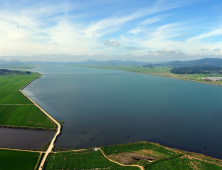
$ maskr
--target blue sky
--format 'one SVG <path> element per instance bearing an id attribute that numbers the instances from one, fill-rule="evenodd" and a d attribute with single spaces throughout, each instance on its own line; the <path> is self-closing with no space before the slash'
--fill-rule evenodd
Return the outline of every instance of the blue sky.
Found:
<path id="1" fill-rule="evenodd" d="M 25 0 L 13 1 L 15 0 L 0 0 L 0 59 L 11 60 L 24 60 L 61 61 L 83 61 L 88 59 L 101 60 L 113 60 L 111 59 L 142 61 L 151 61 L 194 60 L 208 57 L 217 58 L 222 58 L 222 1 L 216 0 L 145 0 L 136 1 L 134 0 L 98 0 L 91 1 L 87 0 L 66 0 L 62 1 L 36 0 L 31 1 Z"/>

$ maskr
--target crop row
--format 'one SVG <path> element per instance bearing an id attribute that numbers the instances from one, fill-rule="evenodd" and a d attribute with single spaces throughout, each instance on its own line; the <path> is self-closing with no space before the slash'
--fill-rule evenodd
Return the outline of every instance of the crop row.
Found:
<path id="1" fill-rule="evenodd" d="M 16 105 L 18 106 L 12 105 L 1 105 L 0 108 L 0 124 L 3 125 L 22 126 L 31 127 L 35 127 L 51 129 L 55 128 L 55 125 L 39 110 L 36 106 L 32 105 Z"/>
<path id="2" fill-rule="evenodd" d="M 106 168 L 112 170 L 123 170 L 127 169 L 132 170 L 139 170 L 139 168 L 137 167 L 123 167 L 108 160 L 102 155 L 100 151 L 87 151 L 85 152 L 77 152 L 79 153 L 71 152 L 55 153 L 51 154 L 47 160 L 43 169 L 47 170 L 58 169 L 87 169 Z"/>
<path id="3" fill-rule="evenodd" d="M 0 104 L 32 104 L 23 94 L 18 91 L 2 91 L 4 92 L 0 92 Z"/>
<path id="4" fill-rule="evenodd" d="M 15 75 L 11 76 L 13 75 L 7 76 L 0 76 L 0 91 L 9 90 L 18 90 L 28 83 L 34 79 L 39 77 L 39 74 L 32 74 L 30 75 Z"/>
<path id="5" fill-rule="evenodd" d="M 34 169 L 40 155 L 39 153 L 33 152 L 18 151 L 6 150 L 0 149 L 0 169 L 3 170 L 27 170 Z"/>

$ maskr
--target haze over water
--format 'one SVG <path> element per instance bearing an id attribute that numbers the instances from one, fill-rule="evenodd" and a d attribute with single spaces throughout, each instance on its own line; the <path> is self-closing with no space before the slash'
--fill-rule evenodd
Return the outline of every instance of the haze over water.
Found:
<path id="1" fill-rule="evenodd" d="M 36 80 L 23 90 L 29 96 L 54 117 L 66 121 L 63 125 L 62 133 L 56 141 L 56 146 L 63 147 L 77 147 L 79 148 L 118 144 L 142 140 L 156 142 L 171 147 L 201 153 L 222 159 L 222 122 L 222 94 L 222 87 L 218 86 L 155 76 L 115 70 L 106 70 L 82 68 L 67 66 L 46 66 L 33 69 L 33 71 L 37 71 L 45 74 L 41 79 Z"/>

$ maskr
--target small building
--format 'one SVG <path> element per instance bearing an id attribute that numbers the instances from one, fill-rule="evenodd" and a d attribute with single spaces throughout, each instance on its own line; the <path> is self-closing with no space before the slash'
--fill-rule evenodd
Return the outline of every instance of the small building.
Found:
<path id="1" fill-rule="evenodd" d="M 203 80 L 210 81 L 222 81 L 222 77 L 208 77 L 204 78 L 200 78 Z"/>
<path id="2" fill-rule="evenodd" d="M 98 148 L 93 148 L 95 149 L 91 149 L 94 151 L 98 151 Z"/>

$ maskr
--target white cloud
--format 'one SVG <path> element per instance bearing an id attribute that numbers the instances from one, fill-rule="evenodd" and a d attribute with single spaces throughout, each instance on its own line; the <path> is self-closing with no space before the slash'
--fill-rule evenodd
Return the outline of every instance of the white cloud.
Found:
<path id="1" fill-rule="evenodd" d="M 188 39 L 188 41 L 194 41 L 199 40 L 204 38 L 213 37 L 217 36 L 222 35 L 222 27 L 218 29 L 216 29 L 207 33 L 204 33 L 198 36 Z"/>
<path id="2" fill-rule="evenodd" d="M 182 52 L 179 50 L 165 49 L 163 50 L 157 50 L 156 53 L 157 55 L 170 56 L 182 56 L 187 54 L 183 52 Z"/>
<path id="3" fill-rule="evenodd" d="M 142 33 L 141 28 L 139 25 L 137 28 L 133 29 L 130 30 L 129 33 L 134 34 L 139 34 L 141 31 Z"/>
<path id="4" fill-rule="evenodd" d="M 148 18 L 141 23 L 142 25 L 155 23 L 156 22 L 160 21 L 165 18 L 169 16 L 170 16 L 172 15 L 167 15 L 165 16 L 157 16 L 150 18 Z"/>

